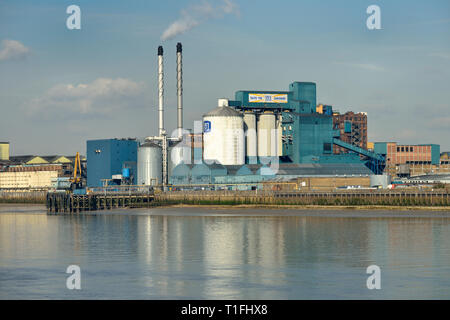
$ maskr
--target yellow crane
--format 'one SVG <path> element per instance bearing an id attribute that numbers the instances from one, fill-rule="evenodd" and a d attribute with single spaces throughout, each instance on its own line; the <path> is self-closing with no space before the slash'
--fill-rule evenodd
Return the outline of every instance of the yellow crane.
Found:
<path id="1" fill-rule="evenodd" d="M 77 152 L 75 157 L 75 161 L 73 173 L 73 176 L 71 180 L 72 185 L 72 189 L 75 189 L 83 187 L 81 185 L 82 179 L 81 162 L 79 152 Z M 79 176 L 78 174 L 79 172 Z"/>

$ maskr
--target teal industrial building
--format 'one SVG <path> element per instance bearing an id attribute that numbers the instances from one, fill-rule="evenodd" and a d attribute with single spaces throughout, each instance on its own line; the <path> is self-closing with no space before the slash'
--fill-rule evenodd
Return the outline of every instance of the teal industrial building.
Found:
<path id="1" fill-rule="evenodd" d="M 288 163 L 361 163 L 361 154 L 366 158 L 366 162 L 370 167 L 375 160 L 379 161 L 378 166 L 382 166 L 383 158 L 376 154 L 349 144 L 345 144 L 339 140 L 340 130 L 333 130 L 331 106 L 327 106 L 329 111 L 323 114 L 316 112 L 316 84 L 312 82 L 294 82 L 289 85 L 289 91 L 236 91 L 234 101 L 229 101 L 229 106 L 243 112 L 253 112 L 257 114 L 262 114 L 266 112 L 273 112 L 275 116 L 281 117 L 282 151 L 279 162 Z M 333 154 L 333 144 L 337 144 L 355 153 Z M 380 171 L 379 167 L 372 166 L 372 171 Z M 260 100 L 253 98 L 261 96 Z"/>
<path id="2" fill-rule="evenodd" d="M 378 154 L 340 140 L 340 130 L 333 130 L 332 107 L 327 105 L 324 113 L 317 112 L 316 84 L 312 82 L 292 82 L 286 91 L 238 90 L 233 99 L 219 99 L 219 106 L 203 115 L 203 132 L 194 134 L 197 141 L 187 144 L 182 133 L 183 126 L 182 79 L 182 46 L 179 42 L 176 47 L 177 59 L 177 137 L 168 137 L 164 128 L 163 48 L 158 46 L 158 93 L 159 135 L 145 138 L 142 144 L 125 140 L 92 140 L 87 142 L 88 186 L 97 186 L 119 174 L 126 168 L 131 175 L 127 183 L 169 185 L 236 184 L 250 184 L 277 178 L 288 179 L 308 174 L 317 176 L 338 175 L 365 175 L 382 173 L 385 161 L 384 157 Z M 333 144 L 351 151 L 344 154 L 333 154 Z"/>
<path id="3" fill-rule="evenodd" d="M 245 153 L 244 162 L 236 158 L 237 164 L 222 164 L 220 160 L 221 155 L 207 157 L 203 163 L 182 162 L 175 166 L 170 174 L 169 185 L 194 185 L 213 184 L 217 186 L 224 185 L 257 185 L 262 182 L 278 179 L 286 180 L 309 176 L 323 177 L 344 176 L 367 176 L 381 173 L 384 166 L 384 157 L 380 155 L 339 140 L 339 130 L 333 130 L 331 105 L 327 113 L 316 113 L 316 84 L 311 82 L 295 82 L 289 85 L 289 91 L 237 91 L 234 100 L 220 99 L 219 107 L 204 115 L 204 135 L 214 130 L 214 125 L 223 129 L 230 117 L 244 117 L 243 128 L 245 132 L 244 145 L 239 147 L 231 143 L 228 152 L 239 154 L 233 148 L 243 148 Z M 262 116 L 271 116 L 273 120 L 272 128 L 277 132 L 273 135 L 269 134 L 261 135 L 258 126 Z M 257 139 L 275 139 L 281 144 L 265 154 L 254 150 L 262 147 Z M 352 151 L 345 154 L 333 154 L 333 143 Z M 247 123 L 245 117 L 253 114 L 256 126 L 254 134 L 249 133 L 253 125 Z M 220 142 L 214 139 L 210 147 L 205 140 L 203 147 L 215 150 L 221 148 Z M 258 146 L 251 151 L 248 144 L 254 144 Z M 236 130 L 236 124 L 229 125 Z M 218 133 L 225 135 L 227 131 Z M 222 122 L 216 120 L 219 116 Z M 238 135 L 235 139 L 240 140 Z"/>
<path id="4" fill-rule="evenodd" d="M 289 85 L 289 91 L 237 91 L 234 100 L 226 100 L 225 105 L 218 107 L 217 111 L 205 114 L 204 119 L 212 114 L 220 116 L 224 114 L 240 117 L 250 114 L 255 117 L 255 141 L 247 140 L 248 134 L 243 145 L 244 160 L 240 163 L 230 165 L 221 163 L 219 159 L 198 159 L 207 147 L 204 141 L 195 148 L 191 148 L 190 152 L 197 155 L 195 163 L 191 162 L 192 156 L 168 159 L 169 165 L 169 185 L 200 185 L 211 184 L 222 185 L 242 184 L 248 186 L 279 178 L 288 179 L 306 176 L 366 176 L 381 173 L 384 167 L 384 158 L 380 155 L 339 140 L 339 130 L 333 130 L 331 110 L 325 114 L 316 112 L 316 84 L 311 82 L 294 82 Z M 87 142 L 88 180 L 88 187 L 99 186 L 114 175 L 121 174 L 124 168 L 130 168 L 132 183 L 136 183 L 139 144 L 136 140 L 120 139 L 107 139 L 105 140 L 92 140 Z M 280 142 L 275 152 L 262 155 L 258 151 L 252 155 L 248 155 L 248 144 L 262 144 L 256 140 L 261 138 L 274 139 Z M 257 135 L 260 115 L 269 116 L 275 121 L 276 137 L 266 134 L 265 136 Z M 333 154 L 333 143 L 351 151 L 351 153 Z M 214 131 L 215 127 L 206 120 L 204 124 L 204 131 Z M 194 143 L 179 143 L 185 151 Z M 244 121 L 243 131 L 249 130 Z M 212 148 L 221 148 L 216 143 Z M 199 136 L 204 137 L 205 132 Z"/>

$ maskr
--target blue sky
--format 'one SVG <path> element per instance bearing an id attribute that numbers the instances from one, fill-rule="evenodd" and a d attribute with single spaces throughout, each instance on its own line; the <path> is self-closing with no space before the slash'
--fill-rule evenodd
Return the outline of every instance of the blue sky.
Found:
<path id="1" fill-rule="evenodd" d="M 201 115 L 217 105 L 217 97 L 233 98 L 235 91 L 243 89 L 268 90 L 285 90 L 292 81 L 313 81 L 317 83 L 317 101 L 332 105 L 339 111 L 364 111 L 368 113 L 369 140 L 417 144 L 422 143 L 438 143 L 443 151 L 450 150 L 450 1 L 444 1 L 250 1 L 237 0 L 147 1 L 142 0 L 124 1 L 10 1 L 0 0 L 0 141 L 11 141 L 12 154 L 73 154 L 77 151 L 85 152 L 87 139 L 122 137 L 143 137 L 157 133 L 156 49 L 161 43 L 165 48 L 166 119 L 167 129 L 174 129 L 176 104 L 175 44 L 179 41 L 183 43 L 185 128 L 193 128 L 193 120 L 201 120 Z M 174 22 L 187 16 L 196 20 L 197 26 L 169 40 L 161 41 L 162 33 Z M 381 30 L 368 30 L 366 26 L 366 7 L 375 3 L 381 7 Z M 66 25 L 66 8 L 73 3 L 81 7 L 81 30 L 67 30 Z"/>

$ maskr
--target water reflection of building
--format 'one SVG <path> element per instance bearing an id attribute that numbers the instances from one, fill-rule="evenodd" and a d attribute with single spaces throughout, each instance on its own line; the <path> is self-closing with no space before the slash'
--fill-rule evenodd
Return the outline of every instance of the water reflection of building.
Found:
<path id="1" fill-rule="evenodd" d="M 387 261 L 390 266 L 406 266 L 410 265 L 413 260 L 415 265 L 420 265 L 427 268 L 432 266 L 433 260 L 433 250 L 434 245 L 433 240 L 433 225 L 434 219 L 423 219 L 410 217 L 406 219 L 389 219 L 388 224 L 388 236 L 389 244 L 387 248 L 388 252 L 387 257 Z"/>
<path id="2" fill-rule="evenodd" d="M 151 288 L 153 294 L 163 297 L 186 296 L 195 292 L 194 287 L 199 284 L 189 280 L 189 277 L 197 277 L 197 274 L 202 272 L 199 268 L 203 255 L 203 240 L 201 232 L 201 217 L 192 217 L 186 216 L 182 218 L 168 215 L 160 216 L 150 215 L 139 217 L 137 236 L 138 250 L 138 256 L 142 264 L 142 277 L 147 287 Z"/>
<path id="3" fill-rule="evenodd" d="M 205 260 L 205 270 L 207 282 L 205 286 L 205 296 L 213 298 L 220 298 L 231 299 L 240 297 L 243 289 L 242 285 L 246 282 L 252 285 L 258 285 L 268 282 L 277 282 L 282 281 L 283 275 L 277 268 L 283 268 L 285 260 L 284 243 L 284 223 L 282 219 L 266 217 L 209 217 L 205 219 L 206 224 L 204 228 Z"/>
<path id="4" fill-rule="evenodd" d="M 1 254 L 0 265 L 11 259 L 17 259 L 21 260 L 31 256 L 44 256 L 53 255 L 56 250 L 58 245 L 55 241 L 58 232 L 57 228 L 55 229 L 53 224 L 46 215 L 22 214 L 15 212 L 15 207 L 10 213 L 0 212 L 0 252 Z"/>

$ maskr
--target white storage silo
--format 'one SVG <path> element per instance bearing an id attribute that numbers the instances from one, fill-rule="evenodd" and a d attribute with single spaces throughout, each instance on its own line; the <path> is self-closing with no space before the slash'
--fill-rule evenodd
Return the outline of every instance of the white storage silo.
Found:
<path id="1" fill-rule="evenodd" d="M 186 164 L 191 164 L 192 161 L 191 148 L 190 144 L 186 141 L 181 141 L 170 147 L 169 146 L 168 157 L 168 163 L 169 177 L 172 173 L 172 169 L 182 162 Z"/>
<path id="2" fill-rule="evenodd" d="M 276 124 L 277 133 L 276 131 L 277 137 L 277 156 L 280 157 L 283 155 L 283 143 L 282 138 L 283 134 L 282 127 L 282 114 L 279 114 L 277 118 L 277 126 Z"/>
<path id="3" fill-rule="evenodd" d="M 203 140 L 204 146 L 203 157 L 205 162 L 216 161 L 224 165 L 241 165 L 245 163 L 244 123 L 242 113 L 232 108 L 225 105 L 222 100 L 220 106 L 209 112 L 203 116 Z"/>
<path id="4" fill-rule="evenodd" d="M 257 142 L 256 119 L 256 114 L 252 112 L 246 111 L 248 112 L 244 112 L 244 124 L 245 138 L 245 142 L 246 148 L 245 146 L 246 155 L 245 155 L 248 160 L 248 164 L 257 164 Z"/>
<path id="5" fill-rule="evenodd" d="M 278 154 L 277 144 L 276 125 L 276 118 L 274 112 L 266 112 L 259 115 L 258 119 L 257 128 L 258 152 L 258 157 L 276 157 Z"/>
<path id="6" fill-rule="evenodd" d="M 153 185 L 162 183 L 162 150 L 160 146 L 151 142 L 147 142 L 138 147 L 137 184 L 140 185 Z"/>

